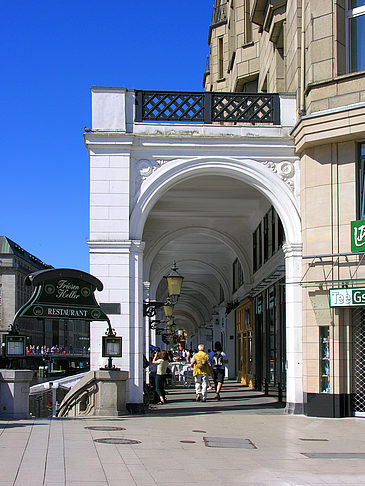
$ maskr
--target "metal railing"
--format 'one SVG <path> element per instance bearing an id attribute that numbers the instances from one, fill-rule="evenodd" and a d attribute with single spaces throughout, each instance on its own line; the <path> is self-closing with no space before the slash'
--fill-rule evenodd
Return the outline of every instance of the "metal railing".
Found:
<path id="1" fill-rule="evenodd" d="M 210 124 L 218 122 L 280 125 L 280 100 L 278 94 L 255 93 L 240 93 L 188 92 L 166 91 L 136 91 L 136 107 L 135 122 L 147 121 L 166 122 L 190 122 Z"/>

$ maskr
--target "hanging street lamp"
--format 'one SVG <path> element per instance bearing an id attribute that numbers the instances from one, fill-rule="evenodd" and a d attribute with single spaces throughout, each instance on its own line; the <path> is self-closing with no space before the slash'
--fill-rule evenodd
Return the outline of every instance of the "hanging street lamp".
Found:
<path id="1" fill-rule="evenodd" d="M 144 316 L 152 317 L 156 315 L 157 309 L 164 307 L 164 312 L 167 319 L 171 318 L 173 311 L 173 307 L 177 302 L 180 296 L 182 284 L 184 277 L 179 274 L 177 270 L 176 262 L 174 261 L 169 274 L 165 276 L 167 283 L 168 291 L 168 295 L 167 299 L 163 302 L 159 301 L 150 301 L 144 302 Z"/>
<path id="2" fill-rule="evenodd" d="M 176 261 L 174 261 L 169 274 L 165 277 L 167 282 L 169 299 L 172 305 L 176 304 L 181 293 L 181 289 L 184 278 L 185 277 L 181 276 L 177 270 Z"/>

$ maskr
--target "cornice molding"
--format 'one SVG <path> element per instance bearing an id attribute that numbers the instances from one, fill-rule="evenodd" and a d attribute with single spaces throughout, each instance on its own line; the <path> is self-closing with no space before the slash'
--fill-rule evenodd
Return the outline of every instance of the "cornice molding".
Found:
<path id="1" fill-rule="evenodd" d="M 292 131 L 295 142 L 295 149 L 298 154 L 313 146 L 335 142 L 337 143 L 349 140 L 359 139 L 365 137 L 365 126 L 364 122 L 365 112 L 365 102 L 344 107 L 318 112 L 308 115 L 302 117 Z"/>
<path id="2" fill-rule="evenodd" d="M 88 240 L 87 242 L 90 250 L 94 253 L 115 253 L 122 252 L 120 253 L 137 251 L 138 252 L 143 252 L 145 244 L 145 242 L 138 240 Z"/>

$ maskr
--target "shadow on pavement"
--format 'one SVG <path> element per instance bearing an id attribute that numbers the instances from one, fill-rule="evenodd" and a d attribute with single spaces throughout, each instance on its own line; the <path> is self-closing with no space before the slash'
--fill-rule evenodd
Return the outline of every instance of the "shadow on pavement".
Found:
<path id="1" fill-rule="evenodd" d="M 208 391 L 208 398 L 206 402 L 196 402 L 194 388 L 189 388 L 179 387 L 167 389 L 167 403 L 163 405 L 158 405 L 150 404 L 146 412 L 147 414 L 171 416 L 179 416 L 199 414 L 214 414 L 228 412 L 237 412 L 247 413 L 252 412 L 264 414 L 284 414 L 285 403 L 279 402 L 276 396 L 269 396 L 235 382 L 225 382 L 221 394 L 222 400 L 218 401 L 215 397 L 215 391 Z"/>

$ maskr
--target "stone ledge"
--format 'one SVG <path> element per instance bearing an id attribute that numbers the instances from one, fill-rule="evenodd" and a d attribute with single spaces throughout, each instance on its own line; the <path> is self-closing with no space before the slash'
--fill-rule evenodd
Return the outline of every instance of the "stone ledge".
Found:
<path id="1" fill-rule="evenodd" d="M 326 144 L 334 142 L 341 142 L 365 138 L 365 103 L 359 103 L 354 105 L 324 111 L 302 117 L 298 122 L 292 132 L 295 142 L 296 148 L 296 152 L 299 153 L 312 146 Z"/>

